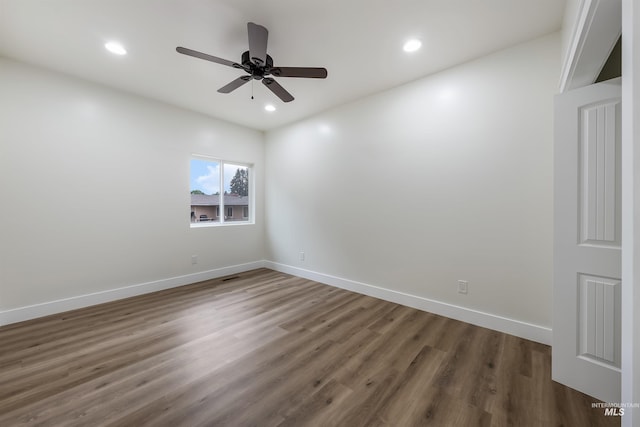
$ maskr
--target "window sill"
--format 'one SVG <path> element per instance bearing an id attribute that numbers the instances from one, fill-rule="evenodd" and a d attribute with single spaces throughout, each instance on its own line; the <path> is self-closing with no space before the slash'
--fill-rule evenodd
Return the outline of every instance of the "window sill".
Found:
<path id="1" fill-rule="evenodd" d="M 222 223 L 215 221 L 216 222 L 210 221 L 212 222 L 202 222 L 190 223 L 190 228 L 206 228 L 219 227 L 236 226 L 253 225 L 256 223 L 253 221 L 227 221 Z"/>

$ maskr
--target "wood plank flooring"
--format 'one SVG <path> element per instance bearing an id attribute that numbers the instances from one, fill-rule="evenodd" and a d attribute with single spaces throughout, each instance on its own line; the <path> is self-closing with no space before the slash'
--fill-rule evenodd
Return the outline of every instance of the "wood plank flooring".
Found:
<path id="1" fill-rule="evenodd" d="M 0 426 L 419 426 L 591 426 L 620 425 L 618 417 L 604 417 L 603 410 L 590 408 L 594 399 L 550 380 L 550 348 L 530 341 L 266 269 L 260 270 L 109 303 L 0 328 Z"/>

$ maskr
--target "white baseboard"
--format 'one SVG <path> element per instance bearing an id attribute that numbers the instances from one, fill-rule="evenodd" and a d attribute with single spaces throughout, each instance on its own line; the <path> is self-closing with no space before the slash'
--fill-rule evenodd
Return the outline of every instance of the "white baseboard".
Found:
<path id="1" fill-rule="evenodd" d="M 368 284 L 269 261 L 258 261 L 170 278 L 84 295 L 8 310 L 0 312 L 0 326 L 121 299 L 239 273 L 264 267 L 329 285 L 429 312 L 513 335 L 548 345 L 551 345 L 552 329 L 475 310 L 404 293 Z"/>
<path id="2" fill-rule="evenodd" d="M 471 309 L 396 291 L 368 284 L 295 267 L 270 261 L 264 261 L 264 267 L 351 291 L 407 306 L 447 317 L 490 329 L 502 332 L 547 345 L 551 345 L 553 331 L 549 328 Z"/>
<path id="3" fill-rule="evenodd" d="M 254 262 L 225 267 L 201 272 L 118 288 L 59 300 L 12 309 L 0 312 L 0 326 L 32 319 L 58 313 L 108 302 L 139 295 L 181 286 L 202 281 L 239 273 L 264 267 L 264 261 Z"/>

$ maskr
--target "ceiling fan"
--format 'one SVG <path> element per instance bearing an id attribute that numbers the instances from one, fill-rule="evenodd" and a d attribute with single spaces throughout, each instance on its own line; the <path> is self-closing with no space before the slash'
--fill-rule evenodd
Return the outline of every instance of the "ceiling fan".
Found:
<path id="1" fill-rule="evenodd" d="M 249 21 L 247 25 L 248 31 L 249 50 L 244 52 L 241 57 L 241 64 L 231 61 L 182 47 L 177 47 L 176 51 L 180 53 L 235 68 L 244 70 L 248 75 L 241 76 L 219 89 L 219 93 L 229 93 L 253 79 L 261 80 L 263 84 L 284 102 L 294 101 L 294 97 L 270 76 L 281 77 L 316 78 L 327 78 L 327 72 L 326 68 L 312 67 L 286 67 L 274 66 L 272 57 L 267 52 L 268 29 Z"/>

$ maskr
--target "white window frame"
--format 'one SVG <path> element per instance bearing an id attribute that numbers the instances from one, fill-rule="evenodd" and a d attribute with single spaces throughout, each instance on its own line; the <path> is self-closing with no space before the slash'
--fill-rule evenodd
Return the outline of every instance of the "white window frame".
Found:
<path id="1" fill-rule="evenodd" d="M 217 211 L 218 221 L 196 222 L 189 222 L 191 228 L 202 228 L 226 226 L 234 226 L 251 225 L 255 224 L 254 214 L 255 198 L 255 187 L 254 164 L 240 161 L 225 160 L 215 157 L 197 154 L 192 154 L 190 159 L 203 160 L 219 164 L 219 172 L 220 192 L 219 199 L 220 203 L 217 207 Z M 227 208 L 224 204 L 224 164 L 245 167 L 249 170 L 249 184 L 248 205 L 247 207 L 249 215 L 238 220 L 225 221 L 226 215 L 220 215 L 221 212 L 226 214 Z M 230 209 L 234 206 L 228 206 Z M 191 205 L 188 207 L 191 209 Z"/>

